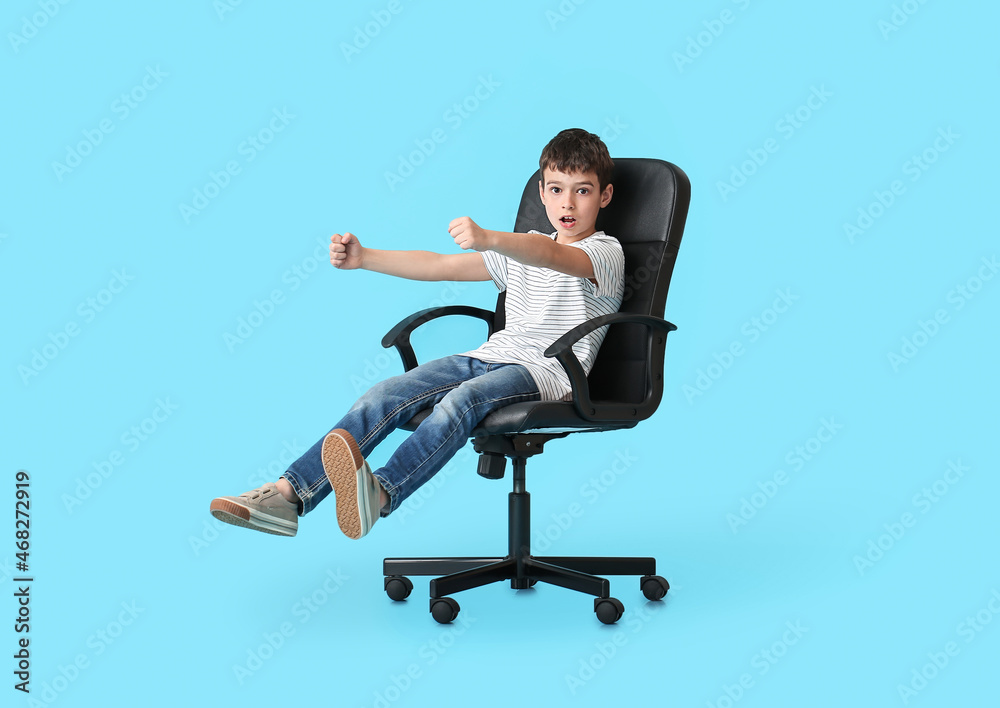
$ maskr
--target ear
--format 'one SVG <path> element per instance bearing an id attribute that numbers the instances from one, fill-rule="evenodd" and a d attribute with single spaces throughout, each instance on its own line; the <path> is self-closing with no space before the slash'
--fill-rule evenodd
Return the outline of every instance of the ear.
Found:
<path id="1" fill-rule="evenodd" d="M 610 182 L 605 188 L 601 195 L 601 200 L 600 207 L 603 208 L 607 206 L 610 202 L 612 198 L 613 192 L 613 186 Z"/>
<path id="2" fill-rule="evenodd" d="M 545 192 L 543 183 L 543 179 L 540 179 L 538 183 L 540 199 L 544 205 L 545 202 Z"/>

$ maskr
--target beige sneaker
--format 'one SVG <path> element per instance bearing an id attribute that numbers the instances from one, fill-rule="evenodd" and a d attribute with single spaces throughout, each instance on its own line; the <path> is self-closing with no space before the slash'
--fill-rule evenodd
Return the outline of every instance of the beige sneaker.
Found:
<path id="1" fill-rule="evenodd" d="M 336 496 L 336 507 L 338 523 L 343 533 L 353 539 L 359 539 L 368 533 L 380 515 L 380 493 L 381 487 L 361 453 L 356 441 L 348 431 L 336 428 L 328 434 L 323 442 L 321 456 L 324 469 Z"/>
<path id="2" fill-rule="evenodd" d="M 296 536 L 298 521 L 297 504 L 289 502 L 280 494 L 274 483 L 269 483 L 261 487 L 242 494 L 238 497 L 229 496 L 219 497 L 211 501 L 210 510 L 213 516 L 223 522 L 272 534 L 286 536 Z"/>

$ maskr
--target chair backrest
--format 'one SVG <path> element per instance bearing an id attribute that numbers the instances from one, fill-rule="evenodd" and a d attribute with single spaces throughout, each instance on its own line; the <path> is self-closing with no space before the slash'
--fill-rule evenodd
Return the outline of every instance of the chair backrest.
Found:
<path id="1" fill-rule="evenodd" d="M 685 173 L 673 164 L 662 160 L 641 158 L 615 158 L 612 202 L 600 212 L 596 226 L 621 242 L 625 257 L 625 287 L 621 311 L 663 317 L 668 290 L 685 224 L 690 198 L 690 183 Z M 662 388 L 663 346 L 649 348 L 648 330 L 642 325 L 619 324 L 611 327 L 588 379 L 593 399 L 629 403 L 642 401 L 647 394 L 647 367 L 653 367 Z M 537 170 L 528 181 L 523 192 L 515 224 L 515 232 L 524 233 L 532 229 L 550 234 L 555 230 L 548 220 L 539 196 L 538 183 L 540 175 Z M 497 300 L 496 329 L 502 328 L 504 320 L 504 292 Z"/>

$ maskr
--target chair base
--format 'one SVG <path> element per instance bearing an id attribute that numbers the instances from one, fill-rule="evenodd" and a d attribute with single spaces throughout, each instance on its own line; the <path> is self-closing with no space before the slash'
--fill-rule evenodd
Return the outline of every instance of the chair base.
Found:
<path id="1" fill-rule="evenodd" d="M 512 589 L 527 589 L 539 581 L 595 596 L 594 609 L 601 621 L 608 624 L 616 622 L 623 614 L 623 604 L 610 596 L 610 582 L 603 575 L 641 575 L 640 588 L 648 600 L 661 600 L 669 588 L 667 581 L 656 574 L 656 561 L 650 557 L 610 557 L 532 556 L 530 552 L 530 496 L 524 488 L 524 457 L 514 457 L 514 490 L 509 496 L 509 553 L 503 557 L 465 557 L 387 558 L 383 561 L 386 591 L 393 600 L 406 599 L 413 587 L 406 575 L 437 576 L 429 582 L 431 613 L 437 621 L 444 623 L 454 620 L 459 610 L 458 603 L 448 596 L 466 590 L 509 579 Z"/>
<path id="2" fill-rule="evenodd" d="M 540 581 L 604 599 L 609 598 L 610 582 L 599 575 L 629 575 L 646 576 L 655 574 L 655 559 L 650 557 L 539 557 L 524 555 L 519 558 L 512 556 L 500 558 L 468 557 L 412 558 L 385 558 L 383 564 L 383 573 L 386 577 L 415 575 L 422 576 L 441 576 L 430 581 L 430 598 L 434 599 L 488 584 L 510 580 L 512 589 L 525 589 Z"/>

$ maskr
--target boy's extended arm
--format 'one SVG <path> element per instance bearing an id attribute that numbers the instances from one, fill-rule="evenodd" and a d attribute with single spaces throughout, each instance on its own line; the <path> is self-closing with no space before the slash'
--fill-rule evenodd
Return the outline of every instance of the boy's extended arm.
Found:
<path id="1" fill-rule="evenodd" d="M 487 281 L 491 279 L 481 256 L 476 253 L 446 254 L 415 250 L 409 251 L 372 249 L 363 247 L 353 233 L 335 234 L 331 237 L 330 263 L 339 269 L 364 269 L 414 280 L 431 281 Z"/>
<path id="2" fill-rule="evenodd" d="M 461 217 L 451 222 L 449 230 L 457 245 L 466 250 L 471 249 L 478 251 L 490 250 L 506 256 L 526 265 L 543 267 L 577 277 L 586 278 L 594 280 L 595 276 L 591 259 L 583 250 L 555 242 L 548 236 L 540 234 L 520 234 L 485 230 L 480 227 L 469 217 Z"/>

